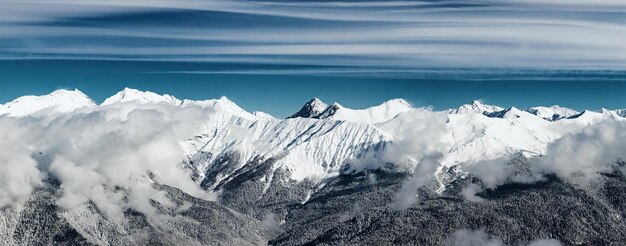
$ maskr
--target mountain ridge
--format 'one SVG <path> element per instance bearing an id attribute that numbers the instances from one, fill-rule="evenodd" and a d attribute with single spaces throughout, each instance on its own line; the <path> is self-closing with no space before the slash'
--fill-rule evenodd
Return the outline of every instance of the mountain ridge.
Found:
<path id="1" fill-rule="evenodd" d="M 250 118 L 255 118 L 254 113 L 247 112 L 225 96 L 217 99 L 199 100 L 179 99 L 168 94 L 161 95 L 150 91 L 142 91 L 126 87 L 122 90 L 107 98 L 99 104 L 78 89 L 69 90 L 65 89 L 60 89 L 45 95 L 38 96 L 28 95 L 0 105 L 0 114 L 18 115 L 23 116 L 34 113 L 40 110 L 58 107 L 60 113 L 65 113 L 84 107 L 104 106 L 116 103 L 134 102 L 143 104 L 148 103 L 164 103 L 176 106 L 185 106 L 194 105 L 208 107 L 219 105 L 225 108 L 231 108 Z M 317 98 L 312 98 L 302 106 L 299 111 L 285 118 L 297 118 L 330 119 L 350 121 L 357 121 L 374 124 L 388 120 L 400 113 L 408 111 L 413 106 L 405 100 L 400 98 L 388 100 L 378 105 L 362 109 L 353 109 L 345 107 L 339 103 L 327 104 Z M 557 105 L 550 106 L 536 106 L 521 110 L 532 114 L 549 121 L 554 121 L 569 118 L 574 118 L 586 111 L 615 114 L 621 117 L 626 117 L 626 109 L 612 109 L 586 110 L 579 112 L 575 110 Z M 512 108 L 505 108 L 495 105 L 486 104 L 479 100 L 474 100 L 470 103 L 462 105 L 457 108 L 452 108 L 440 111 L 450 114 L 465 114 L 470 113 L 491 114 L 499 112 L 505 114 L 504 110 L 508 110 Z M 14 108 L 30 100 L 42 100 L 39 106 L 33 106 L 29 109 L 16 110 Z M 259 112 L 260 118 L 270 119 L 269 114 Z M 65 103 L 62 98 L 66 98 Z"/>

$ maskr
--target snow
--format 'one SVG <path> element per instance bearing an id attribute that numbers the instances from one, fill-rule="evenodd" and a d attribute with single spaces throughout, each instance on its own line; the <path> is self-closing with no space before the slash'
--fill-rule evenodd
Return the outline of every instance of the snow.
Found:
<path id="1" fill-rule="evenodd" d="M 77 89 L 69 90 L 59 89 L 47 95 L 39 96 L 23 96 L 5 104 L 0 105 L 0 115 L 7 115 L 16 117 L 20 117 L 34 114 L 43 110 L 52 110 L 56 112 L 63 113 L 71 112 L 83 108 L 91 108 L 96 107 L 95 102 L 86 95 Z"/>

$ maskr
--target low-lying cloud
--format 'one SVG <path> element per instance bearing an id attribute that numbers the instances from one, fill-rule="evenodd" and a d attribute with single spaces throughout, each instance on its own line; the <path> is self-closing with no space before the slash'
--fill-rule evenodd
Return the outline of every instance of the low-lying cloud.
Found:
<path id="1" fill-rule="evenodd" d="M 113 217 L 120 216 L 125 209 L 132 209 L 148 214 L 156 212 L 150 202 L 155 201 L 167 207 L 176 206 L 167 197 L 165 192 L 156 189 L 153 183 L 168 185 L 200 198 L 213 199 L 213 195 L 201 189 L 190 177 L 190 170 L 181 167 L 183 152 L 177 141 L 191 137 L 211 115 L 211 110 L 197 107 L 187 107 L 181 108 L 163 104 L 139 105 L 132 103 L 123 103 L 112 106 L 100 107 L 91 111 L 62 114 L 39 114 L 33 117 L 14 118 L 4 116 L 0 117 L 0 146 L 3 150 L 0 154 L 0 207 L 10 206 L 27 200 L 35 188 L 45 185 L 46 180 L 57 180 L 61 190 L 58 204 L 66 209 L 72 209 L 91 200 L 105 216 Z"/>
<path id="2" fill-rule="evenodd" d="M 471 173 L 480 179 L 483 187 L 475 184 L 465 187 L 461 194 L 468 201 L 483 201 L 475 195 L 484 188 L 493 189 L 506 183 L 532 183 L 544 180 L 546 175 L 555 175 L 561 179 L 576 184 L 588 184 L 597 180 L 601 173 L 611 172 L 619 163 L 623 163 L 626 152 L 626 142 L 622 141 L 626 138 L 626 121 L 611 118 L 607 118 L 599 122 L 565 134 L 547 146 L 545 155 L 530 159 L 527 167 L 513 166 L 511 156 L 492 160 L 486 160 L 464 166 L 463 169 Z M 528 170 L 520 170 L 526 168 Z"/>
<path id="3" fill-rule="evenodd" d="M 377 126 L 384 131 L 393 134 L 393 141 L 387 144 L 384 149 L 372 152 L 363 158 L 356 160 L 353 164 L 355 169 L 359 170 L 364 169 L 375 169 L 386 163 L 390 163 L 402 170 L 407 170 L 412 172 L 413 176 L 404 182 L 399 191 L 395 194 L 393 203 L 389 205 L 395 209 L 405 209 L 410 207 L 419 200 L 417 197 L 418 189 L 423 186 L 434 177 L 435 172 L 439 166 L 444 153 L 446 153 L 449 147 L 449 143 L 446 139 L 448 117 L 445 113 L 419 108 L 400 114 L 392 120 Z"/>
<path id="4" fill-rule="evenodd" d="M 488 235 L 485 231 L 481 230 L 458 230 L 445 241 L 444 245 L 453 246 L 502 246 L 507 245 L 499 238 Z M 558 246 L 562 245 L 559 240 L 553 239 L 539 239 L 526 243 L 518 244 L 521 246 Z"/>
<path id="5" fill-rule="evenodd" d="M 540 159 L 534 167 L 536 168 L 535 172 L 550 173 L 556 174 L 560 178 L 572 180 L 573 179 L 584 182 L 594 178 L 598 173 L 610 171 L 615 164 L 622 159 L 626 153 L 626 122 L 612 119 L 608 119 L 599 123 L 586 127 L 579 132 L 565 135 L 547 147 L 546 155 Z"/>

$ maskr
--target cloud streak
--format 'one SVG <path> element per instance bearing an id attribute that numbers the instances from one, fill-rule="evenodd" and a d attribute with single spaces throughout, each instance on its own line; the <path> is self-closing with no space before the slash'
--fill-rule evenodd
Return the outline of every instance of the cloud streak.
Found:
<path id="1" fill-rule="evenodd" d="M 440 2 L 420 1 L 315 2 L 207 1 L 64 1 L 52 3 L 41 1 L 30 0 L 26 1 L 5 1 L 0 9 L 0 42 L 0 55 L 6 58 L 33 57 L 50 55 L 80 59 L 84 57 L 111 57 L 144 60 L 164 59 L 195 60 L 209 57 L 236 58 L 241 62 L 252 62 L 261 58 L 272 60 L 269 56 L 295 56 L 306 60 L 307 56 L 331 57 L 342 55 L 355 56 L 334 65 L 357 65 L 375 54 L 374 64 L 402 67 L 503 67 L 580 68 L 623 68 L 626 52 L 624 28 L 626 5 L 619 1 L 605 1 L 590 3 L 579 1 L 539 0 L 497 2 L 493 1 Z M 283 63 L 284 59 L 276 58 L 273 63 Z M 179 21 L 166 21 L 172 17 Z"/>

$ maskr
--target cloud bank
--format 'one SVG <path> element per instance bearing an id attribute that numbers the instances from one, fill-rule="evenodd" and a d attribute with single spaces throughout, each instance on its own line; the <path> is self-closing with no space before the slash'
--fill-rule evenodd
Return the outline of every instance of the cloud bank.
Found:
<path id="1" fill-rule="evenodd" d="M 26 201 L 35 188 L 53 184 L 58 181 L 61 191 L 58 203 L 61 207 L 70 210 L 89 201 L 93 202 L 99 210 L 109 217 L 119 217 L 125 209 L 133 209 L 149 215 L 156 212 L 150 202 L 155 201 L 167 207 L 177 206 L 167 198 L 166 193 L 157 189 L 154 183 L 172 186 L 180 189 L 187 193 L 203 199 L 214 199 L 214 195 L 202 190 L 190 177 L 190 170 L 182 168 L 183 153 L 178 141 L 192 136 L 199 128 L 204 120 L 210 119 L 211 110 L 195 107 L 182 108 L 166 105 L 137 105 L 133 103 L 121 103 L 113 106 L 100 107 L 94 110 L 76 112 L 67 114 L 43 113 L 31 117 L 17 118 L 4 116 L 0 117 L 1 138 L 0 147 L 3 151 L 0 155 L 0 207 L 10 206 Z"/>

